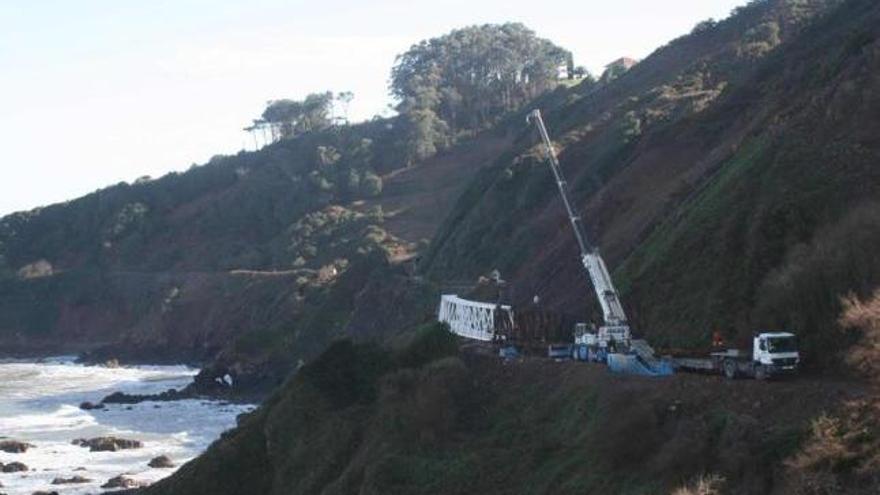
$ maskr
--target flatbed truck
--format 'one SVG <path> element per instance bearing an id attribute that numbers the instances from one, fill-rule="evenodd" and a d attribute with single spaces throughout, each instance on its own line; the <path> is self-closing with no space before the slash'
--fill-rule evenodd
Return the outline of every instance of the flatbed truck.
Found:
<path id="1" fill-rule="evenodd" d="M 795 335 L 787 332 L 763 332 L 754 336 L 751 351 L 732 349 L 711 353 L 706 357 L 670 357 L 674 370 L 705 372 L 721 374 L 730 380 L 739 377 L 748 377 L 762 380 L 775 376 L 796 373 L 800 363 L 800 359 Z"/>

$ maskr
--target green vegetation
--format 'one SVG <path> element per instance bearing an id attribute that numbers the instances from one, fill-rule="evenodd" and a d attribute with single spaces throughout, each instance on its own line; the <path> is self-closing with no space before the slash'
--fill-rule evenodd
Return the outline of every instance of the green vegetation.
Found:
<path id="1" fill-rule="evenodd" d="M 439 286 L 501 270 L 518 304 L 538 294 L 547 308 L 596 317 L 561 204 L 522 117 L 532 107 L 542 108 L 588 230 L 613 266 L 635 327 L 657 346 L 705 346 L 716 328 L 734 343 L 758 329 L 789 329 L 799 334 L 806 365 L 826 373 L 847 367 L 876 376 L 876 300 L 866 298 L 880 283 L 880 220 L 877 135 L 880 7 L 872 0 L 761 0 L 744 5 L 731 19 L 701 23 L 691 34 L 673 41 L 618 77 L 559 85 L 556 68 L 573 65 L 564 52 L 516 24 L 467 28 L 417 45 L 399 59 L 392 80 L 401 116 L 357 125 L 338 125 L 321 106 L 311 115 L 304 101 L 274 102 L 266 112 L 281 139 L 258 152 L 220 158 L 182 174 L 116 186 L 69 203 L 5 217 L 0 225 L 0 336 L 24 327 L 30 336 L 51 336 L 61 320 L 72 334 L 92 328 L 126 329 L 124 337 L 158 350 L 174 348 L 216 356 L 208 372 L 246 369 L 236 384 L 283 380 L 297 361 L 313 359 L 201 457 L 146 492 L 151 494 L 300 493 L 671 493 L 859 493 L 876 493 L 876 400 L 855 382 L 808 378 L 766 385 L 740 382 L 709 384 L 708 377 L 681 375 L 665 380 L 608 376 L 603 367 L 533 360 L 506 362 L 457 351 L 458 340 L 431 321 Z M 478 171 L 421 257 L 416 278 L 389 260 L 411 245 L 388 233 L 400 204 L 383 211 L 381 199 L 401 192 L 391 173 L 488 127 L 510 139 L 494 163 L 466 162 Z M 18 270 L 40 260 L 50 260 L 55 275 L 19 280 Z M 535 78 L 525 85 L 517 60 L 538 58 Z M 155 334 L 142 331 L 159 320 L 165 327 Z"/>
<path id="2" fill-rule="evenodd" d="M 350 125 L 346 112 L 354 94 L 319 92 L 301 98 L 272 100 L 248 129 L 262 149 L 214 158 L 185 172 L 117 184 L 72 201 L 0 218 L 0 341 L 30 353 L 67 345 L 72 338 L 87 349 L 99 342 L 112 343 L 95 354 L 138 360 L 210 359 L 207 373 L 237 368 L 237 382 L 250 386 L 252 380 L 273 384 L 301 361 L 315 356 L 334 338 L 354 334 L 383 339 L 424 320 L 435 302 L 431 284 L 406 280 L 404 268 L 388 263 L 411 256 L 417 239 L 406 242 L 387 232 L 383 207 L 387 176 L 439 150 L 412 133 L 416 106 L 450 125 L 443 147 L 489 126 L 536 95 L 556 85 L 559 64 L 567 64 L 570 75 L 577 73 L 567 53 L 518 24 L 468 28 L 421 44 L 401 56 L 393 72 L 395 94 L 399 95 L 402 116 Z M 492 68 L 473 79 L 465 75 L 491 60 Z M 441 69 L 428 85 L 423 69 L 432 64 Z M 431 91 L 443 97 L 433 103 L 425 99 Z M 487 104 L 477 110 L 469 107 L 482 100 Z"/>
<path id="3" fill-rule="evenodd" d="M 705 23 L 689 35 L 675 40 L 612 81 L 557 90 L 532 104 L 542 109 L 560 153 L 561 163 L 591 235 L 613 267 L 633 322 L 656 346 L 695 347 L 707 346 L 712 330 L 722 330 L 730 342 L 739 343 L 757 330 L 783 328 L 800 334 L 808 365 L 825 369 L 839 365 L 839 352 L 852 343 L 851 337 L 835 332 L 840 297 L 850 291 L 862 296 L 880 282 L 872 252 L 877 246 L 872 201 L 879 189 L 872 166 L 879 154 L 866 129 L 877 129 L 872 83 L 861 68 L 877 65 L 866 46 L 878 37 L 875 27 L 867 28 L 880 14 L 869 1 L 779 1 L 752 1 L 727 20 Z M 546 167 L 536 158 L 533 133 L 522 133 L 512 151 L 484 170 L 458 202 L 423 259 L 423 268 L 434 277 L 456 280 L 475 278 L 493 267 L 517 277 L 509 280 L 514 302 L 526 303 L 537 293 L 551 308 L 600 319 L 588 297 L 574 244 Z"/>
<path id="4" fill-rule="evenodd" d="M 483 25 L 454 30 L 446 35 L 421 42 L 398 57 L 392 72 L 391 87 L 393 95 L 400 100 L 397 108 L 401 115 L 401 125 L 405 127 L 406 155 L 411 160 L 420 160 L 456 141 L 462 135 L 469 135 L 490 125 L 556 85 L 561 67 L 568 66 L 573 71 L 570 53 L 547 40 L 536 37 L 534 32 L 517 22 L 498 25 Z"/>
<path id="5" fill-rule="evenodd" d="M 851 291 L 864 296 L 880 282 L 880 269 L 873 253 L 880 239 L 876 227 L 878 213 L 873 198 L 878 184 L 869 178 L 877 150 L 869 151 L 857 136 L 853 120 L 867 119 L 867 114 L 851 114 L 835 122 L 820 122 L 818 115 L 826 111 L 806 104 L 798 117 L 790 116 L 787 124 L 741 144 L 698 193 L 690 195 L 635 250 L 618 270 L 628 297 L 638 300 L 642 319 L 650 324 L 654 338 L 660 345 L 693 345 L 706 342 L 713 328 L 725 331 L 729 340 L 743 342 L 756 330 L 767 328 L 789 329 L 798 333 L 808 366 L 826 369 L 840 365 L 840 352 L 853 343 L 851 338 L 835 331 L 841 296 Z M 828 82 L 813 78 L 813 74 L 826 72 L 825 67 L 836 66 L 837 78 L 861 85 L 861 77 L 854 73 L 862 62 L 858 53 L 842 66 L 837 51 L 826 48 L 838 31 L 846 31 L 863 22 L 864 3 L 851 2 L 805 34 L 798 55 L 808 57 L 813 61 L 785 77 L 802 81 L 800 101 Z M 782 73 L 766 69 L 749 86 L 774 89 Z M 765 111 L 785 101 L 774 94 L 765 98 Z M 775 66 L 782 60 L 775 56 L 767 62 Z M 737 102 L 737 91 L 727 101 Z M 729 108 L 722 104 L 718 117 Z M 841 133 L 841 126 L 854 130 Z"/>
<path id="6" fill-rule="evenodd" d="M 458 354 L 456 338 L 439 325 L 431 323 L 414 331 L 406 344 L 395 349 L 381 349 L 372 344 L 335 343 L 272 396 L 259 410 L 241 419 L 239 427 L 225 434 L 206 454 L 146 491 L 149 495 L 185 493 L 218 495 L 256 491 L 268 494 L 328 493 L 411 494 L 448 493 L 562 494 L 603 493 L 648 494 L 665 493 L 705 473 L 713 473 L 731 493 L 768 493 L 785 482 L 785 475 L 766 469 L 797 454 L 823 404 L 794 401 L 816 385 L 780 385 L 773 401 L 742 387 L 705 387 L 698 380 L 646 380 L 611 377 L 602 368 L 569 363 L 515 362 L 501 363 L 492 358 Z M 753 400 L 762 399 L 762 415 L 755 417 Z M 829 389 L 808 393 L 829 394 Z"/>
<path id="7" fill-rule="evenodd" d="M 245 130 L 254 133 L 267 130 L 270 134 L 273 142 L 283 139 L 289 139 L 305 132 L 318 131 L 328 128 L 332 124 L 331 113 L 335 98 L 332 92 L 307 95 L 305 99 L 301 101 L 287 99 L 273 100 L 268 103 L 260 119 L 254 121 L 252 126 L 245 128 Z M 347 92 L 339 95 L 340 100 L 350 101 L 353 95 Z"/>

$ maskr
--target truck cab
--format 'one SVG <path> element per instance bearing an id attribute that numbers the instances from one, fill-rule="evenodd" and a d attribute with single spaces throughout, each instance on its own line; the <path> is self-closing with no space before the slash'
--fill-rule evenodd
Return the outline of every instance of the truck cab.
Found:
<path id="1" fill-rule="evenodd" d="M 793 333 L 785 332 L 764 332 L 756 335 L 753 340 L 753 362 L 756 377 L 761 378 L 768 376 L 786 373 L 791 373 L 796 371 L 800 361 L 796 337 Z"/>
<path id="2" fill-rule="evenodd" d="M 710 368 L 721 373 L 728 378 L 732 379 L 738 376 L 747 376 L 762 380 L 777 375 L 796 373 L 800 360 L 795 334 L 787 332 L 763 332 L 754 336 L 752 350 L 729 349 L 725 351 L 711 353 L 711 363 L 702 363 L 700 359 L 689 359 L 679 360 L 679 365 L 684 368 L 703 369 Z"/>

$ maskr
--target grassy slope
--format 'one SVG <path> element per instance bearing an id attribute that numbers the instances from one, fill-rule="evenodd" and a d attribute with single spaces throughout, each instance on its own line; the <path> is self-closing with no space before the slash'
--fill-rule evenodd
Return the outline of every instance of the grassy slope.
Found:
<path id="1" fill-rule="evenodd" d="M 564 146 L 563 161 L 594 228 L 601 227 L 603 246 L 618 246 L 628 255 L 612 254 L 638 317 L 656 340 L 672 344 L 697 342 L 712 324 L 746 330 L 763 318 L 784 325 L 786 316 L 806 312 L 799 326 L 811 351 L 836 340 L 832 327 L 838 294 L 875 285 L 876 207 L 866 199 L 876 196 L 877 45 L 878 6 L 866 0 L 853 0 L 804 34 L 794 18 L 800 2 L 762 2 L 717 29 L 676 41 L 615 84 L 592 94 L 582 88 L 554 93 L 542 102 Z M 703 475 L 722 475 L 727 493 L 795 493 L 819 487 L 818 493 L 871 493 L 877 491 L 876 470 L 851 452 L 873 445 L 873 435 L 862 427 L 873 403 L 859 398 L 867 391 L 854 383 L 803 379 L 781 383 L 725 382 L 719 378 L 682 375 L 666 380 L 610 376 L 603 367 L 541 361 L 500 364 L 495 358 L 456 353 L 425 329 L 435 352 L 397 351 L 339 343 L 281 388 L 266 404 L 179 473 L 147 490 L 149 494 L 204 493 L 663 493 Z M 540 277 L 552 279 L 561 302 L 583 295 L 566 225 L 559 219 L 549 178 L 530 153 L 531 139 L 524 137 L 476 179 L 447 220 L 424 264 L 434 276 L 469 277 L 498 266 L 532 288 L 541 286 Z M 679 104 L 696 74 L 727 83 L 722 91 L 667 109 L 648 97 L 654 89 L 684 78 L 689 81 L 674 92 Z M 730 55 L 730 49 L 761 49 L 732 42 L 768 19 L 781 19 L 783 39 L 776 51 Z M 645 122 L 634 135 L 630 110 Z M 644 207 L 634 200 L 653 190 Z M 651 124 L 654 109 L 667 117 Z M 715 80 L 701 86 L 705 92 L 718 87 Z M 651 102 L 640 107 L 632 96 Z"/>
<path id="2" fill-rule="evenodd" d="M 679 205 L 627 259 L 619 271 L 626 289 L 640 304 L 643 318 L 673 345 L 705 337 L 712 327 L 727 330 L 730 337 L 767 326 L 792 327 L 801 334 L 810 358 L 817 361 L 844 342 L 829 333 L 840 310 L 838 298 L 850 290 L 864 294 L 880 281 L 880 265 L 870 254 L 880 240 L 880 229 L 871 225 L 880 215 L 873 200 L 880 191 L 880 178 L 876 166 L 880 150 L 871 134 L 880 128 L 880 91 L 875 73 L 880 67 L 877 54 L 880 35 L 880 9 L 868 2 L 850 2 L 827 20 L 811 28 L 794 44 L 770 59 L 750 83 L 758 92 L 758 103 L 767 115 L 758 131 L 751 134 L 695 194 Z M 785 275 L 800 268 L 804 252 L 815 251 L 818 242 L 826 251 L 812 259 L 813 277 L 803 273 L 794 285 Z M 745 89 L 732 94 L 716 111 L 720 116 L 735 110 L 737 103 L 751 97 Z"/>
<path id="3" fill-rule="evenodd" d="M 504 147 L 506 138 L 489 132 L 410 169 L 395 168 L 396 138 L 384 122 L 373 122 L 306 135 L 271 145 L 259 151 L 218 158 L 186 172 L 132 185 L 120 184 L 76 200 L 0 219 L 0 339 L 4 352 L 35 353 L 90 351 L 95 359 L 110 357 L 139 361 L 214 360 L 207 374 L 233 372 L 241 383 L 274 384 L 300 360 L 312 358 L 335 337 L 384 338 L 425 319 L 435 301 L 432 285 L 411 280 L 396 262 L 416 252 L 472 175 Z M 347 170 L 374 170 L 384 175 L 385 191 L 376 197 L 346 188 Z M 56 272 L 53 276 L 20 281 L 13 271 L 38 259 L 50 260 Z M 318 163 L 317 147 L 334 146 L 342 157 L 332 165 Z M 335 265 L 340 275 L 324 281 L 319 268 Z M 316 171 L 337 181 L 329 188 L 312 177 Z M 369 153 L 363 153 L 363 138 L 372 140 Z"/>
<path id="4" fill-rule="evenodd" d="M 830 331 L 839 309 L 837 298 L 850 290 L 864 292 L 879 282 L 877 264 L 866 254 L 876 247 L 877 235 L 853 230 L 870 224 L 865 204 L 877 195 L 880 182 L 875 164 L 880 156 L 877 78 L 879 9 L 875 2 L 852 0 L 825 19 L 822 15 L 833 2 L 774 1 L 756 2 L 717 26 L 672 41 L 609 86 L 560 92 L 540 103 L 561 151 L 561 161 L 586 222 L 616 272 L 629 311 L 638 328 L 659 345 L 705 345 L 713 328 L 725 331 L 732 340 L 765 326 L 784 326 L 803 334 L 811 362 L 822 358 L 816 352 L 840 340 Z M 512 151 L 481 174 L 455 207 L 426 258 L 426 268 L 437 278 L 469 279 L 497 267 L 512 285 L 515 302 L 529 301 L 536 292 L 551 307 L 577 313 L 589 310 L 589 289 L 577 260 L 576 248 L 546 168 L 535 158 L 531 133 L 523 133 Z M 798 253 L 807 251 L 815 269 L 828 275 L 824 280 L 801 278 L 797 287 L 785 281 L 788 272 L 804 273 Z M 824 259 L 814 253 L 832 246 L 865 262 L 861 273 L 832 256 Z M 853 229 L 817 247 L 818 238 L 843 222 Z M 803 318 L 791 303 L 796 300 L 824 301 Z M 777 36 L 755 37 L 770 24 L 778 28 Z"/>
<path id="5" fill-rule="evenodd" d="M 146 491 L 148 495 L 261 493 L 280 494 L 556 493 L 662 493 L 706 472 L 723 476 L 730 493 L 767 493 L 781 484 L 780 462 L 793 453 L 810 428 L 810 419 L 856 392 L 852 386 L 804 381 L 786 383 L 760 384 L 684 375 L 665 380 L 612 376 L 601 366 L 540 361 L 500 363 L 494 358 L 456 352 L 456 343 L 435 328 L 424 328 L 407 350 L 394 352 L 340 342 L 303 371 L 257 411 L 212 446 L 206 454 Z"/>

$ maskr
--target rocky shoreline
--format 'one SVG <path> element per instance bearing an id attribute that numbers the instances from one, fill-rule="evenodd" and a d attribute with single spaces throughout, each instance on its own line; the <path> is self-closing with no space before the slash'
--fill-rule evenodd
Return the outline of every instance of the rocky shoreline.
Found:
<path id="1" fill-rule="evenodd" d="M 252 408 L 223 398 L 235 393 L 230 377 L 209 388 L 201 388 L 193 384 L 196 371 L 179 366 L 130 366 L 113 359 L 90 365 L 76 363 L 68 353 L 66 357 L 51 356 L 45 359 L 12 359 L 0 364 L 0 384 L 14 394 L 0 400 L 0 484 L 0 493 L 45 494 L 69 491 L 99 493 L 138 489 L 165 477 L 236 423 L 237 417 Z M 217 416 L 201 417 L 202 411 L 216 411 Z M 188 435 L 174 439 L 183 430 Z M 117 436 L 120 431 L 129 431 L 125 435 Z M 79 405 L 79 411 L 68 410 Z M 37 398 L 44 402 L 34 405 Z"/>
<path id="2" fill-rule="evenodd" d="M 70 444 L 89 449 L 93 452 L 115 452 L 133 449 L 140 449 L 144 447 L 143 441 L 111 436 L 89 438 L 81 438 L 73 439 Z M 110 489 L 119 488 L 127 490 L 143 488 L 149 486 L 149 482 L 134 478 L 124 473 L 109 479 L 99 487 L 103 489 Z M 2 439 L 0 443 L 0 451 L 13 455 L 26 453 L 29 449 L 37 449 L 35 445 L 23 441 L 11 439 Z M 26 473 L 33 470 L 27 465 L 18 461 L 0 462 L 0 474 Z M 65 485 L 91 483 L 95 480 L 78 474 L 74 474 L 68 477 L 60 476 L 56 477 L 51 481 L 51 485 Z M 163 454 L 153 458 L 146 465 L 153 469 L 167 469 L 176 467 L 175 462 L 168 456 Z M 57 492 L 43 491 L 38 491 L 34 494 L 49 494 Z M 85 468 L 78 468 L 73 471 L 85 471 Z M 4 486 L 0 481 L 0 489 Z"/>
<path id="3" fill-rule="evenodd" d="M 161 393 L 142 395 L 115 392 L 105 397 L 98 402 L 85 401 L 79 406 L 85 410 L 102 409 L 104 404 L 135 404 L 148 401 L 156 401 L 160 402 L 191 399 L 202 399 L 221 400 L 238 404 L 250 404 L 262 402 L 280 382 L 275 373 L 249 373 L 243 370 L 235 371 L 230 367 L 205 363 L 196 360 L 174 359 L 156 360 L 153 352 L 143 356 L 129 355 L 123 359 L 93 348 L 79 353 L 74 349 L 62 349 L 55 345 L 36 345 L 25 348 L 8 348 L 0 351 L 0 360 L 23 360 L 41 362 L 59 356 L 76 356 L 74 362 L 82 365 L 112 368 L 147 365 L 181 365 L 201 369 L 192 382 L 182 389 L 169 389 Z"/>

